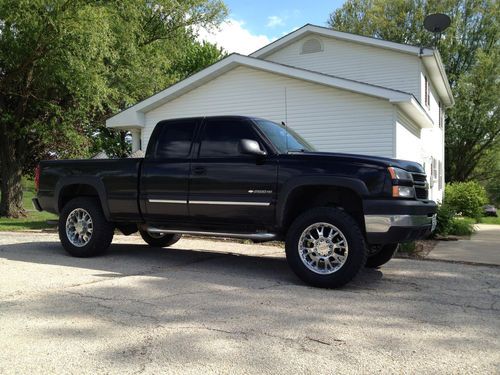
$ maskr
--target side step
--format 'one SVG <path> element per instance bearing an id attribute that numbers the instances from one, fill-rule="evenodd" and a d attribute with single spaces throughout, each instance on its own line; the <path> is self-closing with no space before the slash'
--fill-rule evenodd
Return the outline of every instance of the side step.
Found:
<path id="1" fill-rule="evenodd" d="M 164 233 L 181 234 L 185 234 L 199 236 L 225 237 L 229 238 L 248 239 L 261 242 L 270 241 L 274 240 L 278 238 L 277 234 L 273 233 L 233 233 L 213 232 L 201 231 L 181 230 L 161 228 L 153 227 L 149 226 L 145 226 L 144 229 L 149 232 L 154 233 Z"/>

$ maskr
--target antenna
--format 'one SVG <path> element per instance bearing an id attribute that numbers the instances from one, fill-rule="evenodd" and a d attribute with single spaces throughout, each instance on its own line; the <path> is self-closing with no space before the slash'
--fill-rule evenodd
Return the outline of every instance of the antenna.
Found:
<path id="1" fill-rule="evenodd" d="M 436 14 L 431 14 L 425 17 L 424 22 L 424 27 L 426 30 L 435 34 L 434 46 L 437 46 L 437 42 L 441 37 L 441 33 L 449 27 L 451 23 L 451 19 L 448 15 L 440 13 L 434 13 Z"/>

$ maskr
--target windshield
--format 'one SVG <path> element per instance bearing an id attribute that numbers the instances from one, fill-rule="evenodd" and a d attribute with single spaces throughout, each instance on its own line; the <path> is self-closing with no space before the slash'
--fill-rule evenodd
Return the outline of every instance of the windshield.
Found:
<path id="1" fill-rule="evenodd" d="M 259 128 L 273 144 L 277 148 L 280 153 L 286 153 L 292 151 L 315 151 L 314 147 L 306 141 L 292 129 L 268 120 L 256 119 L 255 122 Z"/>

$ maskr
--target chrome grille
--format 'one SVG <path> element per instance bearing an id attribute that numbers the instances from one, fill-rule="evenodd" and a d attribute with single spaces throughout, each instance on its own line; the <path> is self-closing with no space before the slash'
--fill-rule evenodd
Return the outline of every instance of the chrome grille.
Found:
<path id="1" fill-rule="evenodd" d="M 417 199 L 421 199 L 423 200 L 428 199 L 428 189 L 427 178 L 426 174 L 420 173 L 412 173 L 414 184 L 416 196 Z"/>

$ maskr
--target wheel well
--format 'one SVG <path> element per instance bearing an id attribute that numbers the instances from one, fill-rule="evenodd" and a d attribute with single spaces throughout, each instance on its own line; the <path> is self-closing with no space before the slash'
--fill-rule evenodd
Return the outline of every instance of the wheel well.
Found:
<path id="1" fill-rule="evenodd" d="M 59 192 L 58 203 L 58 211 L 60 212 L 67 203 L 72 199 L 79 197 L 96 197 L 99 201 L 99 195 L 97 191 L 93 186 L 86 184 L 72 184 L 63 187 Z"/>
<path id="2" fill-rule="evenodd" d="M 365 231 L 364 219 L 362 201 L 361 197 L 354 191 L 348 188 L 331 186 L 305 186 L 294 189 L 287 200 L 286 206 L 283 219 L 283 228 L 286 230 L 292 223 L 294 219 L 304 212 L 312 208 L 329 206 L 339 208 L 350 214 L 356 221 L 363 232 Z"/>

